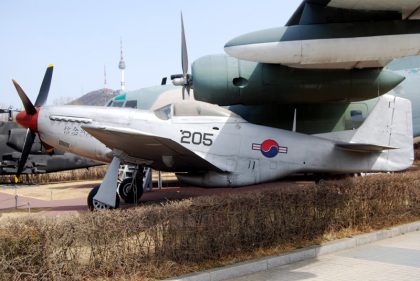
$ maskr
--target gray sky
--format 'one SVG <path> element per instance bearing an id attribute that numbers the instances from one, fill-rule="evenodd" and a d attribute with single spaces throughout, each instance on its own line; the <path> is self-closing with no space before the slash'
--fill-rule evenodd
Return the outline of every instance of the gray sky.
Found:
<path id="1" fill-rule="evenodd" d="M 103 69 L 106 64 L 108 88 L 119 89 L 119 69 L 118 71 L 120 37 L 122 38 L 126 65 L 126 89 L 132 90 L 148 86 L 159 84 L 162 77 L 181 72 L 180 43 L 180 11 L 183 10 L 190 62 L 204 55 L 222 53 L 224 44 L 233 37 L 249 32 L 267 28 L 283 26 L 300 3 L 300 0 L 210 0 L 195 1 L 189 0 L 168 1 L 158 0 L 151 1 L 139 0 L 135 1 L 123 0 L 73 0 L 69 1 L 49 0 L 0 0 L 0 36 L 2 44 L 0 51 L 0 90 L 1 96 L 0 105 L 7 106 L 22 107 L 11 81 L 12 77 L 18 81 L 31 99 L 35 100 L 47 65 L 51 63 L 55 66 L 53 79 L 49 99 L 49 104 L 61 98 L 76 98 L 90 91 L 103 88 Z"/>

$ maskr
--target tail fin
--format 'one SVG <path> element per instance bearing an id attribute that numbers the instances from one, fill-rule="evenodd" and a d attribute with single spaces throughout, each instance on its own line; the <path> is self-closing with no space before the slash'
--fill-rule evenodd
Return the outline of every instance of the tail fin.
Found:
<path id="1" fill-rule="evenodd" d="M 412 164 L 414 159 L 413 140 L 412 109 L 411 103 L 409 100 L 389 95 L 385 95 L 378 98 L 378 102 L 375 107 L 358 130 L 319 135 L 319 137 L 327 138 L 337 142 L 337 147 L 343 149 L 360 153 L 374 153 L 379 154 L 377 164 L 379 170 L 394 171 L 403 170 L 409 168 Z"/>

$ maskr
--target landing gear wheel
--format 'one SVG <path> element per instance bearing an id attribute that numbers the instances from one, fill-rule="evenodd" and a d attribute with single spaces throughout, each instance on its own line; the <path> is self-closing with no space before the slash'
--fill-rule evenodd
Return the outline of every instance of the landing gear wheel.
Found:
<path id="1" fill-rule="evenodd" d="M 141 182 L 137 181 L 137 200 L 135 200 L 135 198 L 134 189 L 132 185 L 133 179 L 131 178 L 125 178 L 120 184 L 118 188 L 118 192 L 121 198 L 127 203 L 133 204 L 141 198 L 143 194 L 143 190 Z"/>
<path id="2" fill-rule="evenodd" d="M 94 187 L 93 187 L 91 191 L 89 193 L 87 200 L 88 207 L 90 211 L 98 210 L 113 209 L 115 209 L 101 202 L 94 200 L 93 198 L 97 193 L 100 186 L 99 185 Z M 118 194 L 116 196 L 115 210 L 116 209 L 119 207 L 120 201 Z"/>

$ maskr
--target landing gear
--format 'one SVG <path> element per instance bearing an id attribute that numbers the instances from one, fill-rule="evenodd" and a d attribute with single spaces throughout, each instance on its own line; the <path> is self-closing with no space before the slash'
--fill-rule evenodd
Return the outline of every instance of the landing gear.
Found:
<path id="1" fill-rule="evenodd" d="M 137 178 L 136 180 L 133 180 L 133 178 L 126 178 L 119 184 L 118 189 L 118 193 L 123 200 L 127 203 L 131 203 L 129 204 L 136 203 L 141 198 L 143 194 L 142 179 Z"/>
<path id="2" fill-rule="evenodd" d="M 99 186 L 95 186 L 90 192 L 87 199 L 88 208 L 92 211 L 97 210 L 114 209 L 114 208 L 103 203 L 92 198 L 96 195 L 100 186 L 98 185 Z M 118 194 L 117 193 L 115 205 L 115 209 L 119 207 L 120 201 Z"/>
<path id="3" fill-rule="evenodd" d="M 137 203 L 143 194 L 144 187 L 144 183 L 149 183 L 151 179 L 151 173 L 150 168 L 145 168 L 142 166 L 136 166 L 131 175 L 124 180 L 118 185 L 118 179 L 119 169 L 121 161 L 116 157 L 114 157 L 100 186 L 95 186 L 88 195 L 87 203 L 90 210 L 115 209 L 119 207 L 120 197 L 127 203 Z M 117 188 L 119 192 L 115 192 Z"/>

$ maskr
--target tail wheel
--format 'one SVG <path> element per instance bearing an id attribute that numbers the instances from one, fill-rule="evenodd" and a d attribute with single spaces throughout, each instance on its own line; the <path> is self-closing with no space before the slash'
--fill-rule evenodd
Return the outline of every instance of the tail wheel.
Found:
<path id="1" fill-rule="evenodd" d="M 138 180 L 136 181 L 137 191 L 137 200 L 135 200 L 135 191 L 133 187 L 133 179 L 131 178 L 125 178 L 120 184 L 118 188 L 118 192 L 120 196 L 126 203 L 130 203 L 130 204 L 134 203 L 140 199 L 142 197 L 143 193 L 142 182 Z"/>
<path id="2" fill-rule="evenodd" d="M 98 210 L 113 209 L 115 208 L 113 208 L 103 203 L 93 199 L 94 197 L 97 193 L 100 186 L 99 185 L 94 187 L 93 187 L 91 191 L 89 193 L 87 200 L 88 207 L 90 211 Z M 117 209 L 119 207 L 120 201 L 120 200 L 118 193 L 116 197 L 115 209 Z"/>

